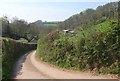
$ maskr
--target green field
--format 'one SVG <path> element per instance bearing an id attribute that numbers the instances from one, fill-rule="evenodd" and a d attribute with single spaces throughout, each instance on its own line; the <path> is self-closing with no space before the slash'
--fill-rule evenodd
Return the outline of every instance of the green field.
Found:
<path id="1" fill-rule="evenodd" d="M 47 26 L 53 27 L 57 27 L 57 24 L 44 24 L 45 28 Z"/>

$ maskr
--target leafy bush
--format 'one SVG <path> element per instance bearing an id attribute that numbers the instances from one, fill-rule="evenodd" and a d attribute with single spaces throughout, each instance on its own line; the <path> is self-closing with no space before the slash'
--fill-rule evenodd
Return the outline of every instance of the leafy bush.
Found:
<path id="1" fill-rule="evenodd" d="M 49 42 L 49 43 L 54 41 L 58 36 L 59 32 L 60 31 L 56 30 L 48 34 L 47 39 Z"/>
<path id="2" fill-rule="evenodd" d="M 68 36 L 64 36 L 59 34 L 58 38 L 53 40 L 50 44 L 46 43 L 48 42 L 46 37 L 40 39 L 38 43 L 37 52 L 37 56 L 39 56 L 41 60 L 45 61 L 50 62 L 61 67 L 73 69 L 86 70 L 92 70 L 96 69 L 96 71 L 100 73 L 104 73 L 119 74 L 119 70 L 120 70 L 118 66 L 120 62 L 119 63 L 118 58 L 120 58 L 120 26 L 118 26 L 118 23 L 113 21 L 106 21 L 102 23 L 89 28 L 85 30 L 79 31 L 81 32 L 72 37 Z"/>

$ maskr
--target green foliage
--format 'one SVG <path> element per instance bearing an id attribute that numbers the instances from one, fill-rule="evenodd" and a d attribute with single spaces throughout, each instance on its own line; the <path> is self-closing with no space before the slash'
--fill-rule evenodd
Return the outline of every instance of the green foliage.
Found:
<path id="1" fill-rule="evenodd" d="M 10 79 L 12 74 L 13 68 L 13 67 L 15 63 L 21 55 L 22 55 L 31 50 L 36 49 L 36 45 L 34 44 L 30 44 L 19 42 L 15 40 L 8 38 L 0 38 L 1 41 L 2 39 L 2 78 L 5 79 Z"/>
<path id="2" fill-rule="evenodd" d="M 57 30 L 56 30 L 52 31 L 52 32 L 48 34 L 47 38 L 48 42 L 52 42 L 56 39 L 59 38 L 59 31 Z"/>
<path id="3" fill-rule="evenodd" d="M 47 37 L 41 38 L 38 43 L 37 52 L 37 56 L 39 56 L 41 60 L 45 61 L 50 62 L 61 67 L 80 70 L 92 70 L 96 69 L 98 73 L 104 73 L 119 74 L 119 69 L 118 65 L 119 63 L 118 59 L 120 56 L 120 34 L 117 32 L 120 32 L 120 25 L 119 27 L 117 21 L 114 21 L 110 20 L 112 21 L 107 21 L 97 25 L 95 25 L 86 29 L 81 30 L 74 36 L 66 36 L 59 33 L 60 34 L 56 36 L 58 37 L 53 40 L 53 41 L 48 43 Z"/>

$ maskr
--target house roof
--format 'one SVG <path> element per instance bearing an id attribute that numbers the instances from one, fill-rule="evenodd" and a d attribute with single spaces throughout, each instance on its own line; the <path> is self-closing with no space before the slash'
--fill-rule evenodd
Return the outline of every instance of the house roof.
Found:
<path id="1" fill-rule="evenodd" d="M 65 32 L 70 30 L 63 30 Z"/>

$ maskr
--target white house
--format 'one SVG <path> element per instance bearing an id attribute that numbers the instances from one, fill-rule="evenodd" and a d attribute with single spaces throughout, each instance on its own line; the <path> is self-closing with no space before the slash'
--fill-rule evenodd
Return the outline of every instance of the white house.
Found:
<path id="1" fill-rule="evenodd" d="M 73 30 L 62 30 L 64 31 L 64 35 L 71 34 L 69 35 L 74 35 L 75 33 L 75 31 Z"/>

